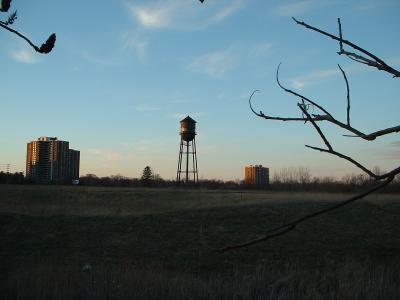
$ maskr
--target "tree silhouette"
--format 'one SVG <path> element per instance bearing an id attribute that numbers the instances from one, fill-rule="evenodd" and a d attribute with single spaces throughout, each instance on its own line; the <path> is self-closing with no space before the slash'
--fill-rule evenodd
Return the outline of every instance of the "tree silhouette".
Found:
<path id="1" fill-rule="evenodd" d="M 144 185 L 146 186 L 150 186 L 152 183 L 154 178 L 153 173 L 153 172 L 150 166 L 146 166 L 143 171 L 141 179 Z"/>
<path id="2" fill-rule="evenodd" d="M 6 30 L 15 34 L 26 41 L 30 46 L 34 48 L 35 51 L 41 53 L 46 54 L 50 52 L 53 48 L 55 44 L 56 40 L 56 35 L 55 33 L 51 34 L 45 43 L 44 43 L 39 47 L 34 44 L 25 36 L 19 32 L 15 30 L 10 27 L 16 21 L 17 17 L 17 11 L 15 11 L 9 15 L 6 21 L 1 21 L 0 19 L 0 27 L 1 27 Z M 0 12 L 8 12 L 12 0 L 1 0 L 1 3 Z"/>
<path id="3" fill-rule="evenodd" d="M 400 166 L 395 168 L 388 172 L 384 173 L 379 172 L 375 169 L 370 169 L 365 166 L 353 158 L 335 150 L 331 143 L 317 124 L 319 122 L 327 122 L 347 130 L 350 134 L 344 136 L 359 138 L 369 141 L 373 141 L 379 137 L 389 134 L 400 132 L 400 126 L 396 126 L 382 129 L 371 133 L 365 133 L 351 125 L 350 118 L 350 89 L 348 79 L 344 70 L 338 65 L 340 71 L 346 84 L 347 99 L 346 112 L 346 121 L 344 122 L 337 119 L 326 109 L 315 101 L 301 94 L 286 87 L 280 82 L 279 75 L 280 63 L 276 72 L 276 80 L 279 87 L 285 92 L 298 98 L 297 106 L 303 117 L 291 117 L 271 116 L 263 113 L 262 111 L 256 112 L 252 105 L 252 99 L 257 90 L 252 93 L 249 99 L 249 105 L 252 112 L 257 116 L 266 120 L 281 121 L 298 121 L 310 124 L 312 128 L 316 131 L 325 145 L 325 148 L 306 145 L 308 148 L 333 155 L 345 160 L 354 165 L 371 177 L 375 185 L 362 193 L 324 209 L 301 217 L 295 220 L 271 229 L 264 233 L 264 235 L 246 242 L 226 247 L 220 250 L 223 252 L 245 247 L 268 240 L 286 233 L 295 229 L 297 225 L 305 221 L 349 204 L 358 200 L 385 187 L 393 181 L 396 175 L 400 174 Z M 338 54 L 343 55 L 356 62 L 372 67 L 390 74 L 394 78 L 400 77 L 400 72 L 389 65 L 377 56 L 352 42 L 343 38 L 341 21 L 338 18 L 339 36 L 332 34 L 293 18 L 295 23 L 308 29 L 339 42 L 339 49 Z M 312 106 L 317 113 L 310 113 L 308 108 Z M 348 47 L 351 51 L 344 48 Z"/>

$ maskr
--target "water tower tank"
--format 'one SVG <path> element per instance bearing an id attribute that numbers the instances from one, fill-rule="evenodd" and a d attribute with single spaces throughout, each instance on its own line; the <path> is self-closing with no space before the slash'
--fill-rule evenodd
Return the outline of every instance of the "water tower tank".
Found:
<path id="1" fill-rule="evenodd" d="M 196 134 L 196 121 L 191 118 L 188 115 L 187 117 L 180 121 L 181 126 L 180 129 L 180 135 L 181 135 L 183 140 L 187 142 L 192 141 L 194 138 Z"/>

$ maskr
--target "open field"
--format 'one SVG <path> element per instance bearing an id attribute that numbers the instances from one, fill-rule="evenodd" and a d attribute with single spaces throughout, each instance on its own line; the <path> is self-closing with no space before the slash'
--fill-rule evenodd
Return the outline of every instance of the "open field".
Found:
<path id="1" fill-rule="evenodd" d="M 40 186 L 0 186 L 0 293 L 7 299 L 211 299 L 244 299 L 248 298 L 271 299 L 400 299 L 400 195 L 376 194 L 348 207 L 330 213 L 300 225 L 298 229 L 286 235 L 252 247 L 220 255 L 216 250 L 224 246 L 258 236 L 267 229 L 307 213 L 327 206 L 350 195 L 311 193 L 265 193 L 194 190 L 109 188 Z"/>

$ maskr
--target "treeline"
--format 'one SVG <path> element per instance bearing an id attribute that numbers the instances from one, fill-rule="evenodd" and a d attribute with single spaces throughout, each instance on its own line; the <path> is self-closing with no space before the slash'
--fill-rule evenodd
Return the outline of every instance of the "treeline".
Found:
<path id="1" fill-rule="evenodd" d="M 120 175 L 116 175 L 101 177 L 99 177 L 94 174 L 87 174 L 87 175 L 80 177 L 79 184 L 87 186 L 108 186 L 131 187 L 155 187 L 159 188 L 176 187 L 190 187 L 197 188 L 220 189 L 236 189 L 242 186 L 240 182 L 217 180 L 200 180 L 196 183 L 179 183 L 174 180 L 163 179 L 161 176 L 157 175 L 147 177 L 137 178 L 131 178 Z"/>
<path id="2" fill-rule="evenodd" d="M 23 173 L 22 172 L 10 173 L 4 172 L 0 172 L 0 184 L 22 184 L 29 183 L 27 179 L 25 178 Z"/>
<path id="3" fill-rule="evenodd" d="M 94 174 L 90 174 L 80 177 L 79 185 L 88 186 L 142 187 L 157 188 L 170 188 L 175 187 L 209 189 L 242 190 L 256 190 L 287 191 L 334 192 L 356 192 L 364 190 L 376 184 L 369 176 L 362 174 L 349 174 L 339 179 L 332 177 L 312 177 L 307 168 L 290 168 L 288 169 L 283 169 L 273 174 L 269 185 L 265 186 L 255 186 L 247 184 L 244 180 L 226 181 L 218 179 L 201 179 L 196 184 L 190 183 L 179 183 L 174 180 L 164 179 L 157 174 L 140 178 L 131 178 L 120 175 L 116 175 L 99 177 Z M 25 178 L 22 172 L 18 173 L 10 173 L 0 172 L 0 184 L 35 184 L 32 180 Z M 400 192 L 400 177 L 399 176 L 383 191 L 390 192 Z"/>
<path id="4" fill-rule="evenodd" d="M 282 169 L 274 173 L 271 180 L 270 189 L 272 190 L 285 191 L 310 191 L 333 192 L 355 192 L 364 190 L 375 185 L 376 183 L 374 179 L 365 174 L 348 174 L 339 179 L 330 176 L 320 177 L 312 177 L 308 168 L 301 167 L 297 168 L 288 168 Z M 400 176 L 397 176 L 393 182 L 383 190 L 389 192 L 400 192 Z M 372 171 L 377 175 L 385 173 L 378 167 L 374 167 Z"/>
<path id="5" fill-rule="evenodd" d="M 361 174 L 349 174 L 340 179 L 332 177 L 312 177 L 309 172 L 302 169 L 285 169 L 273 174 L 269 186 L 255 186 L 247 184 L 243 180 L 229 181 L 225 181 L 217 179 L 203 179 L 195 184 L 178 183 L 174 180 L 166 180 L 158 176 L 151 179 L 144 179 L 130 178 L 119 175 L 104 177 L 98 177 L 92 174 L 89 174 L 80 178 L 80 185 L 97 186 L 110 186 L 133 187 L 149 187 L 160 188 L 177 187 L 215 189 L 238 190 L 259 190 L 282 191 L 338 192 L 356 192 L 364 190 L 376 183 L 369 176 Z M 397 177 L 392 184 L 385 188 L 385 192 L 400 192 L 400 177 Z"/>

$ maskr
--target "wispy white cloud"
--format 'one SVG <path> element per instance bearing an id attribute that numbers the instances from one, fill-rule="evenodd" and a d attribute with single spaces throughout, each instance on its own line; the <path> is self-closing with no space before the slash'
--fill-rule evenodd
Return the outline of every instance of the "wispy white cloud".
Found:
<path id="1" fill-rule="evenodd" d="M 145 58 L 147 54 L 148 46 L 148 41 L 147 41 L 143 39 L 138 35 L 133 33 L 126 32 L 121 35 L 121 39 L 122 49 L 124 51 L 132 51 L 136 57 L 137 58 L 142 62 Z"/>
<path id="2" fill-rule="evenodd" d="M 140 139 L 142 140 L 135 141 L 133 147 L 135 150 L 140 151 L 147 151 L 157 149 L 162 149 L 163 143 L 161 140 L 155 139 Z"/>
<path id="3" fill-rule="evenodd" d="M 22 50 L 18 50 L 10 52 L 11 57 L 15 60 L 22 63 L 27 64 L 34 64 L 39 62 L 39 61 L 36 55 L 33 50 L 29 49 L 20 49 Z"/>
<path id="4" fill-rule="evenodd" d="M 270 14 L 273 15 L 283 17 L 293 17 L 302 15 L 307 13 L 311 11 L 322 7 L 328 4 L 332 4 L 332 1 L 320 0 L 303 0 L 299 1 L 292 1 L 288 3 L 281 4 L 277 6 L 272 9 Z"/>
<path id="5" fill-rule="evenodd" d="M 238 11 L 243 8 L 246 3 L 246 1 L 240 0 L 235 0 L 237 1 L 232 1 L 227 5 L 223 7 L 212 16 L 209 23 L 215 23 L 220 22 L 228 18 L 233 15 Z"/>
<path id="6" fill-rule="evenodd" d="M 166 142 L 162 139 L 141 139 L 133 141 L 128 141 L 121 143 L 121 145 L 127 148 L 130 153 L 137 153 L 141 152 L 152 153 L 159 153 L 164 151 Z"/>
<path id="7" fill-rule="evenodd" d="M 308 86 L 318 84 L 330 78 L 341 75 L 341 71 L 337 68 L 333 68 L 329 69 L 316 70 L 307 74 L 295 77 L 289 80 L 292 87 L 298 89 L 302 89 Z M 351 65 L 343 67 L 347 75 L 348 74 L 363 72 L 371 70 L 371 68 L 364 65 L 356 64 L 355 65 Z"/>
<path id="8" fill-rule="evenodd" d="M 138 23 L 142 26 L 146 28 L 164 28 L 170 26 L 171 22 L 171 18 L 173 13 L 175 9 L 174 5 L 169 6 L 165 3 L 159 2 L 150 2 L 141 6 L 133 4 L 126 4 L 131 14 Z"/>
<path id="9" fill-rule="evenodd" d="M 200 56 L 196 58 L 190 63 L 187 66 L 188 69 L 200 72 L 205 73 L 212 76 L 223 76 L 226 72 L 236 68 L 239 64 L 239 59 L 237 54 L 230 48 L 227 49 L 211 52 Z"/>
<path id="10" fill-rule="evenodd" d="M 177 98 L 179 99 L 174 99 L 170 101 L 171 104 L 180 105 L 180 104 L 189 103 L 190 101 L 186 99 L 181 99 Z"/>
<path id="11" fill-rule="evenodd" d="M 68 43 L 68 49 L 72 54 L 89 63 L 95 65 L 99 65 L 109 67 L 124 65 L 127 61 L 131 61 L 133 57 L 135 61 L 144 61 L 147 55 L 148 43 L 142 36 L 131 31 L 125 31 L 116 37 L 116 39 L 110 42 L 107 48 L 98 48 L 88 47 L 84 44 L 71 40 Z"/>
<path id="12" fill-rule="evenodd" d="M 152 112 L 160 110 L 160 107 L 155 106 L 143 103 L 141 104 L 139 104 L 132 106 L 133 109 L 139 112 Z"/>
<path id="13" fill-rule="evenodd" d="M 342 76 L 340 71 L 336 66 L 336 68 L 317 70 L 307 74 L 295 77 L 290 80 L 291 86 L 295 88 L 300 89 L 323 82 L 324 81 L 335 76 Z M 355 63 L 342 67 L 347 74 L 351 74 L 364 72 L 377 70 L 375 68 L 361 64 Z M 400 57 L 391 57 L 384 60 L 390 65 L 395 66 L 400 65 Z"/>
<path id="14" fill-rule="evenodd" d="M 398 5 L 398 1 L 396 0 L 381 0 L 379 1 L 374 0 L 370 1 L 361 1 L 360 3 L 356 3 L 354 6 L 354 10 L 359 11 L 370 11 L 374 10 L 374 11 L 385 8 Z"/>
<path id="15" fill-rule="evenodd" d="M 190 70 L 207 74 L 211 76 L 220 77 L 240 66 L 244 62 L 250 62 L 260 58 L 262 56 L 269 52 L 273 45 L 269 43 L 260 43 L 252 45 L 232 45 L 225 49 L 222 49 L 203 54 L 195 58 L 189 63 L 185 67 Z"/>
<path id="16" fill-rule="evenodd" d="M 71 66 L 73 67 L 68 67 L 67 71 L 68 69 L 68 73 L 69 72 L 73 73 L 78 72 L 80 71 L 80 67 L 78 66 Z"/>
<path id="17" fill-rule="evenodd" d="M 124 155 L 120 152 L 114 150 L 108 149 L 100 149 L 94 148 L 96 149 L 88 149 L 87 152 L 93 156 L 98 160 L 110 162 L 110 161 L 114 162 L 123 160 L 124 159 Z"/>
<path id="18" fill-rule="evenodd" d="M 92 53 L 87 50 L 83 50 L 83 49 L 78 52 L 78 54 L 79 56 L 88 62 L 93 64 L 102 65 L 112 65 L 113 63 L 112 59 L 111 59 L 100 57 Z"/>
<path id="19" fill-rule="evenodd" d="M 272 44 L 270 43 L 261 43 L 253 46 L 251 50 L 251 56 L 256 57 L 256 58 L 266 54 L 267 53 L 271 50 L 272 46 Z"/>
<path id="20" fill-rule="evenodd" d="M 301 89 L 305 87 L 306 86 L 313 85 L 318 83 L 325 79 L 335 76 L 336 76 L 341 72 L 337 68 L 335 69 L 330 69 L 318 70 L 305 75 L 299 76 L 294 78 L 290 80 L 293 87 L 297 89 Z"/>
<path id="21" fill-rule="evenodd" d="M 400 159 L 400 141 L 394 141 L 389 143 L 387 149 L 384 150 L 384 154 L 386 158 L 391 159 L 396 159 L 396 160 Z"/>
<path id="22" fill-rule="evenodd" d="M 144 28 L 149 29 L 172 29 L 192 30 L 206 27 L 213 24 L 221 22 L 232 16 L 246 5 L 249 0 L 223 0 L 207 3 L 207 7 L 195 1 L 169 0 L 150 0 L 143 4 L 138 4 L 130 2 L 126 4 L 128 11 L 138 24 Z"/>

